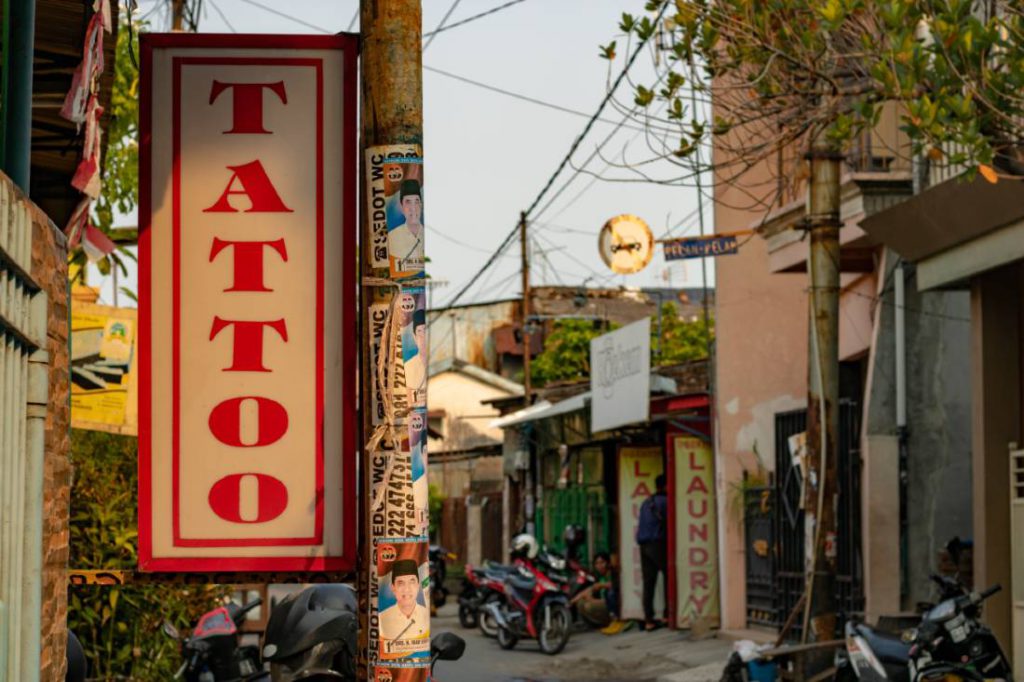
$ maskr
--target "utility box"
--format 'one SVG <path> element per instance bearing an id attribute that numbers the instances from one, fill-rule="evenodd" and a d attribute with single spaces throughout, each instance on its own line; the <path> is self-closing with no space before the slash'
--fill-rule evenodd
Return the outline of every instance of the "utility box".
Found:
<path id="1" fill-rule="evenodd" d="M 1014 667 L 1014 678 L 1020 680 L 1024 679 L 1024 449 L 1018 449 L 1017 443 L 1010 443 L 1010 462 L 1011 584 L 1012 612 L 1012 649 L 1011 656 Z"/>

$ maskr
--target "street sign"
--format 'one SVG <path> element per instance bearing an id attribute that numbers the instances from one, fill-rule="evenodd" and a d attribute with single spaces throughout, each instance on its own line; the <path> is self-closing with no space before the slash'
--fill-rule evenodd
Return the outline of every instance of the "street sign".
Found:
<path id="1" fill-rule="evenodd" d="M 666 261 L 719 256 L 733 254 L 738 251 L 738 241 L 735 235 L 727 236 L 683 238 L 664 241 L 664 257 Z"/>
<path id="2" fill-rule="evenodd" d="M 355 478 L 357 313 L 356 306 L 356 37 L 318 36 L 143 34 L 141 70 L 139 404 L 139 569 L 146 571 L 345 571 L 355 568 L 356 530 Z"/>

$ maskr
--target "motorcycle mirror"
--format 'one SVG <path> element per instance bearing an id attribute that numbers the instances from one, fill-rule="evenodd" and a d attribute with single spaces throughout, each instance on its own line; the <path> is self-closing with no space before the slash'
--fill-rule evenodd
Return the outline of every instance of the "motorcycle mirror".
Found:
<path id="1" fill-rule="evenodd" d="M 165 620 L 162 624 L 161 629 L 165 634 L 173 639 L 178 640 L 180 639 L 180 634 L 176 627 L 169 621 Z"/>
<path id="2" fill-rule="evenodd" d="M 443 632 L 432 639 L 431 644 L 431 657 L 435 659 L 452 661 L 460 659 L 465 651 L 466 641 L 454 633 L 448 632 Z"/>
<path id="3" fill-rule="evenodd" d="M 960 560 L 962 551 L 962 543 L 959 537 L 955 536 L 947 543 L 946 548 L 947 551 L 956 568 L 959 569 Z"/>

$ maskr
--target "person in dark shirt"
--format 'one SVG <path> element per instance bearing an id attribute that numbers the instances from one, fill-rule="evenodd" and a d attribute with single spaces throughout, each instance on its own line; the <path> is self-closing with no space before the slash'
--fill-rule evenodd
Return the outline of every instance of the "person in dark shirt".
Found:
<path id="1" fill-rule="evenodd" d="M 642 597 L 645 622 L 644 628 L 648 631 L 656 629 L 663 624 L 655 619 L 654 608 L 654 596 L 659 572 L 663 574 L 667 593 L 667 518 L 668 510 L 666 488 L 666 477 L 660 473 L 655 480 L 656 492 L 643 502 L 640 509 L 636 540 L 640 548 L 643 589 Z"/>

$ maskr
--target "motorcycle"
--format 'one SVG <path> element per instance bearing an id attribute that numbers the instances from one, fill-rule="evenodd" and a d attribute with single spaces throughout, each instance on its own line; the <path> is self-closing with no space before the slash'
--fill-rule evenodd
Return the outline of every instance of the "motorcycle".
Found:
<path id="1" fill-rule="evenodd" d="M 323 584 L 309 587 L 298 593 L 287 597 L 275 606 L 270 616 L 265 634 L 263 652 L 264 660 L 270 664 L 270 682 L 312 682 L 316 680 L 339 680 L 343 682 L 354 682 L 357 678 L 358 634 L 357 599 L 354 591 L 349 585 Z M 431 642 L 430 654 L 431 680 L 435 663 L 440 660 L 457 660 L 464 653 L 465 641 L 451 633 L 440 633 Z M 379 673 L 377 679 L 384 679 Z"/>
<path id="2" fill-rule="evenodd" d="M 244 682 L 268 679 L 262 671 L 259 661 L 259 648 L 254 646 L 239 646 L 239 629 L 247 613 L 261 604 L 262 600 L 258 598 L 243 606 L 230 602 L 204 614 L 199 620 L 190 637 L 182 637 L 175 626 L 166 620 L 162 627 L 164 633 L 180 643 L 184 662 L 175 674 L 174 679 L 183 679 L 187 682 Z"/>
<path id="3" fill-rule="evenodd" d="M 458 614 L 460 625 L 464 628 L 470 629 L 480 626 L 485 636 L 494 637 L 497 633 L 497 627 L 493 620 L 485 626 L 481 625 L 481 609 L 485 603 L 501 598 L 504 578 L 514 567 L 491 563 L 483 567 L 465 564 L 465 576 L 462 583 L 462 589 L 458 598 L 459 605 Z"/>
<path id="4" fill-rule="evenodd" d="M 863 623 L 847 622 L 845 629 L 846 648 L 838 653 L 836 663 L 837 677 L 850 677 L 850 673 L 865 682 L 953 682 L 957 680 L 976 682 L 997 679 L 1012 680 L 1012 668 L 991 630 L 980 621 L 983 601 L 1002 590 L 997 584 L 979 593 L 968 590 L 958 578 L 931 575 L 940 592 L 940 602 L 926 609 L 918 626 L 900 636 L 882 632 Z M 955 563 L 959 564 L 960 541 L 956 538 L 946 546 Z"/>
<path id="5" fill-rule="evenodd" d="M 457 555 L 438 545 L 430 545 L 428 552 L 431 590 L 430 599 L 432 612 L 445 605 L 449 592 L 445 585 L 447 570 L 446 561 L 457 559 Z"/>
<path id="6" fill-rule="evenodd" d="M 507 650 L 514 648 L 520 639 L 527 638 L 536 639 L 544 653 L 551 655 L 557 654 L 567 645 L 572 629 L 572 619 L 568 598 L 563 590 L 544 573 L 535 563 L 538 552 L 535 539 L 525 534 L 514 539 L 515 553 L 519 554 L 516 571 L 506 576 L 504 583 L 506 601 L 503 605 L 495 602 L 486 605 L 486 609 L 498 623 L 497 639 L 500 646 Z"/>

